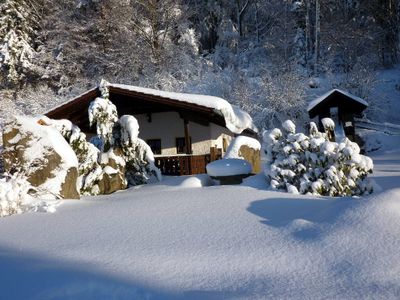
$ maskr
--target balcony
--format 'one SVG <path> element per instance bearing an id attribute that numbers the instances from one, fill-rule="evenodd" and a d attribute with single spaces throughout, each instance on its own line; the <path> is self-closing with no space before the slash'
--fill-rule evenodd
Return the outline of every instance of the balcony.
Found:
<path id="1" fill-rule="evenodd" d="M 177 176 L 186 175 L 201 174 L 206 173 L 206 166 L 211 160 L 211 154 L 202 155 L 198 155 L 182 154 L 183 155 L 165 156 L 155 156 L 155 162 L 156 166 L 160 169 L 162 174 L 165 175 Z"/>

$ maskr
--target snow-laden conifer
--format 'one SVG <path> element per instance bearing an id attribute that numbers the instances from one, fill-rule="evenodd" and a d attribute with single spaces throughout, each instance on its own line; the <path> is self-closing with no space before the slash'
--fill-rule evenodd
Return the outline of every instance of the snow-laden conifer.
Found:
<path id="1" fill-rule="evenodd" d="M 296 133 L 294 123 L 288 120 L 282 124 L 283 130 L 275 129 L 264 132 L 265 173 L 272 188 L 283 189 L 293 193 L 308 193 L 333 196 L 356 195 L 361 195 L 367 192 L 372 192 L 372 187 L 366 178 L 373 169 L 373 161 L 368 157 L 360 154 L 360 149 L 358 145 L 346 138 L 339 143 L 331 141 L 335 123 L 330 119 L 324 119 L 324 125 L 326 133 L 319 132 L 315 123 L 311 123 L 309 136 L 302 133 Z"/>
<path id="2" fill-rule="evenodd" d="M 30 10 L 29 5 L 25 0 L 7 0 L 0 4 L 0 70 L 5 76 L 5 81 L 12 84 L 18 83 L 21 79 L 25 77 L 26 73 L 33 69 L 32 59 L 35 51 L 32 45 L 32 38 L 35 34 L 35 29 L 37 21 L 37 16 Z"/>
<path id="3" fill-rule="evenodd" d="M 113 143 L 113 133 L 115 122 L 117 122 L 118 118 L 117 110 L 115 105 L 108 99 L 109 95 L 106 81 L 102 80 L 100 86 L 100 90 L 102 95 L 91 102 L 88 110 L 89 116 L 89 121 L 91 126 L 96 125 L 96 131 L 97 135 L 96 139 L 100 150 L 104 151 L 108 151 Z"/>

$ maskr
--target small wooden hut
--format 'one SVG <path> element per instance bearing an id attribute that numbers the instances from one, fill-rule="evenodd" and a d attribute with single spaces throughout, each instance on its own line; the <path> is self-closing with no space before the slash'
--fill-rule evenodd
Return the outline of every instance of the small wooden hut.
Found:
<path id="1" fill-rule="evenodd" d="M 309 103 L 308 108 L 309 117 L 312 118 L 318 117 L 320 130 L 322 130 L 322 119 L 328 117 L 333 119 L 336 125 L 336 131 L 337 133 L 346 135 L 350 140 L 355 141 L 355 134 L 354 117 L 360 116 L 364 110 L 368 107 L 368 103 L 364 100 L 347 92 L 337 89 L 333 89 Z"/>

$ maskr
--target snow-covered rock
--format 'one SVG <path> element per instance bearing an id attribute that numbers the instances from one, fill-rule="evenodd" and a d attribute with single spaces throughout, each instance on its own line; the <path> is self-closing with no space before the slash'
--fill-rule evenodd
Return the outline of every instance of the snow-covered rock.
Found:
<path id="1" fill-rule="evenodd" d="M 39 118 L 27 117 L 15 117 L 15 118 L 5 126 L 3 133 L 3 138 L 4 150 L 3 154 L 5 171 L 11 174 L 19 174 L 25 176 L 30 183 L 39 190 L 54 196 L 65 198 L 79 199 L 79 193 L 77 184 L 78 176 L 78 160 L 73 150 L 60 133 L 53 127 L 41 123 Z"/>
<path id="2" fill-rule="evenodd" d="M 251 163 L 252 167 L 252 172 L 257 173 L 261 171 L 260 153 L 261 145 L 259 141 L 253 138 L 245 136 L 238 136 L 231 141 L 224 156 L 224 159 L 233 158 L 245 159 Z"/>
<path id="3" fill-rule="evenodd" d="M 244 158 L 242 155 L 241 151 L 240 151 L 242 146 L 247 146 L 247 147 L 255 150 L 259 150 L 261 149 L 261 145 L 259 141 L 253 138 L 245 136 L 238 136 L 232 140 L 228 147 L 226 152 L 224 156 L 224 158 Z"/>
<path id="4" fill-rule="evenodd" d="M 43 116 L 40 121 L 51 126 L 58 130 L 64 137 L 71 146 L 78 158 L 79 166 L 79 183 L 80 193 L 84 195 L 89 195 L 110 194 L 118 190 L 127 188 L 127 182 L 125 178 L 125 168 L 126 162 L 121 148 L 111 148 L 106 152 L 102 152 L 92 144 L 86 141 L 86 135 L 81 132 L 79 128 L 67 120 L 53 120 Z"/>
<path id="5" fill-rule="evenodd" d="M 101 158 L 100 163 L 102 167 L 102 171 L 99 175 L 96 183 L 98 190 L 98 194 L 110 194 L 118 190 L 126 189 L 127 185 L 127 181 L 125 177 L 125 169 L 126 163 L 123 154 L 122 150 L 119 148 L 112 148 L 107 152 L 101 154 Z"/>
<path id="6" fill-rule="evenodd" d="M 45 116 L 40 116 L 40 122 L 44 125 L 48 125 L 58 130 L 69 144 L 76 155 L 78 159 L 79 165 L 78 172 L 79 170 L 79 176 L 84 176 L 93 169 L 95 168 L 98 160 L 100 151 L 93 144 L 86 141 L 86 135 L 82 132 L 78 126 L 74 125 L 71 121 L 63 119 L 64 120 L 54 120 L 49 118 Z"/>

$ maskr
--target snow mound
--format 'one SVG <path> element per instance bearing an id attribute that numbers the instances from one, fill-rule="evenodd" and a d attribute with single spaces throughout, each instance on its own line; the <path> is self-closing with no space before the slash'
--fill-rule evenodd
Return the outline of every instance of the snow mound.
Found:
<path id="1" fill-rule="evenodd" d="M 209 176 L 205 174 L 198 174 L 200 175 L 189 176 L 183 180 L 179 183 L 179 187 L 186 188 L 194 188 L 201 187 L 212 186 L 213 184 L 213 182 Z"/>
<path id="2" fill-rule="evenodd" d="M 40 199 L 40 195 L 32 196 L 31 193 L 34 194 L 38 191 L 23 177 L 12 176 L 14 177 L 4 177 L 0 178 L 0 217 L 9 216 L 15 214 L 20 214 L 29 211 L 55 212 L 57 207 L 60 203 L 59 201 L 51 200 L 47 200 L 45 201 Z"/>
<path id="3" fill-rule="evenodd" d="M 237 175 L 250 174 L 252 170 L 251 164 L 245 160 L 241 159 L 230 158 L 228 159 L 224 159 L 215 161 L 207 164 L 206 169 L 208 174 L 213 177 L 232 176 Z"/>

